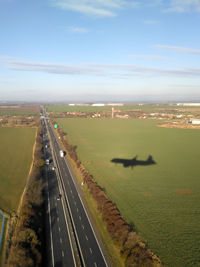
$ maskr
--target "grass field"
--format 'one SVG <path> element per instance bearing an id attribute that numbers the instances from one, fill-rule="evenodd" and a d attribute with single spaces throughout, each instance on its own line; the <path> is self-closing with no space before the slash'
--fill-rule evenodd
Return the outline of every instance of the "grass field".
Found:
<path id="1" fill-rule="evenodd" d="M 0 110 L 0 116 L 31 116 L 36 115 L 39 113 L 37 112 L 30 111 L 16 110 Z"/>
<path id="2" fill-rule="evenodd" d="M 20 105 L 16 106 L 8 105 L 10 106 L 0 105 L 0 116 L 28 116 L 39 115 L 40 111 L 40 109 L 39 105 L 34 106 L 30 105 Z"/>
<path id="3" fill-rule="evenodd" d="M 95 179 L 106 191 L 114 203 L 116 203 L 121 212 L 128 222 L 134 224 L 138 233 L 142 236 L 149 246 L 163 261 L 168 266 L 199 266 L 200 260 L 200 213 L 199 209 L 200 203 L 200 178 L 199 180 L 200 166 L 199 162 L 200 156 L 200 131 L 196 130 L 170 129 L 156 127 L 156 121 L 148 120 L 139 120 L 133 119 L 127 120 L 113 119 L 57 119 L 58 124 L 67 132 L 67 138 L 72 144 L 77 145 L 77 152 L 80 159 Z M 131 159 L 137 155 L 139 160 L 146 160 L 150 154 L 157 164 L 131 167 L 126 168 L 121 164 L 115 164 L 110 161 L 114 158 Z"/>
<path id="4" fill-rule="evenodd" d="M 10 128 L 6 127 L 4 128 L 0 128 L 0 207 L 5 210 L 9 211 L 16 210 L 19 203 L 20 198 L 24 188 L 26 180 L 28 175 L 32 160 L 32 155 L 33 147 L 35 139 L 36 129 L 34 128 Z"/>
<path id="5" fill-rule="evenodd" d="M 60 105 L 48 105 L 50 106 L 46 106 L 47 110 L 47 111 L 52 112 L 96 112 L 111 111 L 112 107 L 113 106 L 99 106 L 101 107 L 95 106 L 78 106 Z M 131 110 L 140 110 L 145 112 L 156 111 L 165 109 L 169 109 L 176 108 L 176 106 L 172 106 L 165 104 L 167 105 L 161 104 L 163 105 L 157 104 L 147 104 L 143 105 L 133 104 L 125 104 L 127 105 L 117 107 L 117 106 L 113 108 L 118 109 L 122 110 L 120 111 Z"/>

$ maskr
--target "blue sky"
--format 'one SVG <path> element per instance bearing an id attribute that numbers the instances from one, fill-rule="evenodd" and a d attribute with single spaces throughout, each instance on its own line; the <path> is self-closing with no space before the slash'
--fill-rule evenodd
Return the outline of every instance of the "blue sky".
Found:
<path id="1" fill-rule="evenodd" d="M 0 0 L 0 101 L 121 101 L 141 101 L 200 100 L 200 0 L 139 0 L 133 1 L 125 0 Z"/>

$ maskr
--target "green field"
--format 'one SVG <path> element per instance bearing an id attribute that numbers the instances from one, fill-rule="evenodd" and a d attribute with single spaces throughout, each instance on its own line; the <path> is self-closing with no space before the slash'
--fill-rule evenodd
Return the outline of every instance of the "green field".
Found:
<path id="1" fill-rule="evenodd" d="M 25 184 L 30 168 L 32 160 L 32 154 L 34 142 L 35 140 L 36 128 L 12 128 L 6 127 L 4 128 L 0 128 L 0 207 L 4 210 L 9 211 L 16 210 L 18 206 L 20 198 L 24 188 Z"/>
<path id="2" fill-rule="evenodd" d="M 112 107 L 113 106 L 99 106 L 101 107 L 95 106 L 78 106 L 60 105 L 48 105 L 50 106 L 46 106 L 47 110 L 47 111 L 52 112 L 98 112 L 111 111 Z M 126 104 L 123 106 L 118 106 L 120 107 L 114 106 L 115 109 L 120 109 L 121 111 L 132 110 L 136 110 L 140 111 L 147 112 L 157 111 L 165 109 L 175 109 L 176 107 L 177 106 L 172 106 L 165 104 L 147 104 L 143 105 L 133 104 Z"/>
<path id="3" fill-rule="evenodd" d="M 133 119 L 127 120 L 113 119 L 56 119 L 58 123 L 64 130 L 67 134 L 67 138 L 72 144 L 77 145 L 77 152 L 80 159 L 84 165 L 94 177 L 97 182 L 104 188 L 112 200 L 116 204 L 127 221 L 134 224 L 138 233 L 142 236 L 149 246 L 163 261 L 168 266 L 200 266 L 200 212 L 199 208 L 200 204 L 200 166 L 199 162 L 200 156 L 200 130 L 169 129 L 156 127 L 157 121 Z M 125 168 L 122 164 L 115 164 L 110 161 L 114 158 L 131 159 L 137 155 L 139 160 L 146 160 L 150 154 L 157 164 L 153 165 L 129 167 Z"/>
<path id="4" fill-rule="evenodd" d="M 23 110 L 0 110 L 0 116 L 32 116 L 40 114 L 38 112 Z"/>

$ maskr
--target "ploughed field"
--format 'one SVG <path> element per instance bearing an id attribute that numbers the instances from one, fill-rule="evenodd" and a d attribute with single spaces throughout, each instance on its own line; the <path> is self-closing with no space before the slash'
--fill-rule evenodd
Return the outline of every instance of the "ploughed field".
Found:
<path id="1" fill-rule="evenodd" d="M 29 172 L 31 166 L 32 158 L 33 147 L 35 140 L 36 128 L 17 128 L 5 127 L 0 129 L 0 208 L 10 212 L 17 209 Z"/>
<path id="2" fill-rule="evenodd" d="M 77 153 L 80 160 L 89 171 L 100 186 L 104 188 L 106 192 L 119 209 L 127 221 L 132 224 L 155 254 L 156 253 L 167 266 L 199 266 L 200 260 L 200 180 L 200 166 L 199 162 L 200 156 L 200 130 L 159 128 L 155 125 L 159 121 L 132 119 L 127 120 L 117 119 L 56 119 L 60 127 L 62 127 L 67 134 L 67 140 L 72 144 L 77 146 Z"/>

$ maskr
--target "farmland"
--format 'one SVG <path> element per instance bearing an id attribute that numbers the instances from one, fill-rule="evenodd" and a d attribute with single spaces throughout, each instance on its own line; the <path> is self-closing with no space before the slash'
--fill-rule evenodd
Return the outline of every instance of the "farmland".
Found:
<path id="1" fill-rule="evenodd" d="M 112 107 L 113 106 L 92 106 L 90 105 L 86 106 L 82 105 L 78 106 L 60 105 L 50 105 L 46 107 L 48 112 L 92 112 L 98 112 L 111 111 Z M 165 104 L 147 104 L 143 105 L 133 104 L 125 104 L 127 105 L 120 106 L 116 106 L 113 108 L 118 109 L 118 108 L 123 111 L 130 110 L 152 111 L 157 111 L 163 109 L 169 109 L 173 108 L 169 105 Z"/>
<path id="2" fill-rule="evenodd" d="M 199 176 L 200 170 L 199 160 L 200 156 L 200 146 L 199 142 L 200 134 L 199 130 L 181 129 L 172 129 L 156 127 L 157 120 L 143 120 L 131 119 L 127 120 L 113 119 L 56 119 L 58 123 L 64 130 L 67 134 L 68 141 L 74 145 L 77 145 L 77 153 L 82 163 L 93 176 L 100 186 L 104 188 L 106 192 L 119 209 L 126 220 L 130 223 L 134 225 L 137 231 L 147 243 L 154 253 L 156 253 L 167 266 L 199 266 L 200 256 L 200 228 L 199 224 L 200 216 L 199 208 L 200 202 L 200 194 L 199 190 L 200 184 Z M 123 164 L 111 162 L 113 158 L 128 160 L 137 156 L 137 162 L 145 162 L 150 154 L 156 164 L 139 164 L 136 166 L 124 167 Z"/>
<path id="3" fill-rule="evenodd" d="M 40 111 L 39 106 L 28 106 L 24 105 L 20 106 L 10 106 L 0 105 L 0 116 L 24 116 L 22 115 L 29 116 L 38 115 Z"/>
<path id="4" fill-rule="evenodd" d="M 25 184 L 30 168 L 32 160 L 32 156 L 33 146 L 35 140 L 36 128 L 18 128 L 4 127 L 0 129 L 0 138 L 1 142 L 0 149 L 0 171 L 1 169 L 0 178 L 0 207 L 4 210 L 10 212 L 17 209 L 21 195 L 23 191 Z"/>

